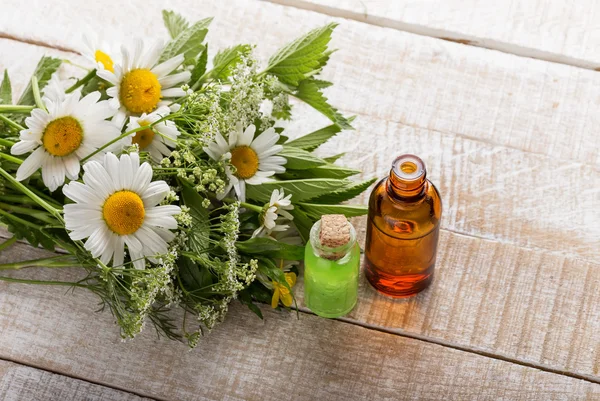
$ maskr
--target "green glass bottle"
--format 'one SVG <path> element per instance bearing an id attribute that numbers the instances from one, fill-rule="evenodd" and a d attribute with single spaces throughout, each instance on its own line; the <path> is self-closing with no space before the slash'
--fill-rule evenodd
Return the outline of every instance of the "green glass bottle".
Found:
<path id="1" fill-rule="evenodd" d="M 335 247 L 327 246 L 327 241 L 322 241 L 321 225 L 323 219 L 316 222 L 313 226 L 310 233 L 310 241 L 307 242 L 305 250 L 304 291 L 304 298 L 306 306 L 317 315 L 328 318 L 340 317 L 350 312 L 354 307 L 357 301 L 358 282 L 360 259 L 360 250 L 356 240 L 356 233 L 353 226 L 342 216 L 348 227 L 347 232 L 347 242 Z"/>

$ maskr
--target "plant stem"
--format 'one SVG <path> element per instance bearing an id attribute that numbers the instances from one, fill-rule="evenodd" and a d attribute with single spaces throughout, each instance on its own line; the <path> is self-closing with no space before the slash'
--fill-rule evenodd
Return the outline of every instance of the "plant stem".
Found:
<path id="1" fill-rule="evenodd" d="M 17 205 L 13 205 L 0 202 L 0 208 L 8 211 L 12 211 L 16 213 L 23 214 L 33 217 L 48 224 L 55 224 L 58 222 L 54 218 L 46 213 L 46 212 L 29 208 L 22 207 Z"/>
<path id="2" fill-rule="evenodd" d="M 259 206 L 251 204 L 244 202 L 240 202 L 240 206 L 254 211 L 258 213 L 261 213 L 263 208 Z"/>
<path id="3" fill-rule="evenodd" d="M 35 108 L 35 106 L 23 105 L 0 105 L 0 112 L 6 111 L 9 112 L 29 112 Z"/>
<path id="4" fill-rule="evenodd" d="M 57 256 L 46 258 L 31 260 L 12 263 L 0 264 L 0 270 L 18 270 L 24 268 L 35 267 L 56 268 L 73 267 L 77 267 L 77 261 L 73 259 L 71 255 L 60 255 L 62 256 Z M 69 259 L 71 260 L 64 260 Z"/>
<path id="5" fill-rule="evenodd" d="M 7 117 L 1 114 L 0 115 L 0 119 L 10 126 L 18 130 L 23 130 L 26 128 L 13 121 Z"/>
<path id="6" fill-rule="evenodd" d="M 8 194 L 6 195 L 0 195 L 0 201 L 11 202 L 21 204 L 37 205 L 37 203 L 31 199 L 26 196 L 22 195 L 14 195 Z"/>
<path id="7" fill-rule="evenodd" d="M 6 160 L 20 165 L 21 164 L 23 163 L 23 160 L 22 160 L 11 155 L 10 155 L 0 152 L 0 158 L 4 158 Z"/>
<path id="8" fill-rule="evenodd" d="M 87 285 L 74 282 L 55 281 L 33 280 L 27 279 L 23 279 L 8 277 L 0 276 L 0 281 L 3 281 L 17 283 L 31 284 L 46 285 L 50 285 L 65 286 L 76 287 L 87 288 Z"/>
<path id="9" fill-rule="evenodd" d="M 43 109 L 41 110 L 47 111 L 47 110 L 44 104 L 41 99 L 40 91 L 37 78 L 34 74 L 31 81 L 32 86 L 32 90 L 35 102 L 38 108 Z"/>
<path id="10" fill-rule="evenodd" d="M 28 227 L 36 230 L 40 230 L 41 227 L 33 223 L 7 212 L 2 209 L 0 209 L 0 215 L 1 215 L 5 216 L 19 224 L 21 224 Z"/>
<path id="11" fill-rule="evenodd" d="M 17 241 L 17 240 L 16 236 L 14 236 L 12 237 L 1 244 L 0 245 L 0 252 L 4 250 L 9 247 Z"/>
<path id="12" fill-rule="evenodd" d="M 5 178 L 16 188 L 35 201 L 43 208 L 56 218 L 57 218 L 60 223 L 64 223 L 60 211 L 55 208 L 49 204 L 44 200 L 33 192 L 29 188 L 18 181 L 3 169 L 0 166 L 0 174 Z"/>
<path id="13" fill-rule="evenodd" d="M 96 69 L 94 69 L 89 71 L 87 75 L 80 79 L 74 84 L 65 91 L 67 94 L 72 92 L 79 87 L 80 87 L 86 84 L 92 79 L 96 76 Z"/>
<path id="14" fill-rule="evenodd" d="M 14 145 L 14 142 L 8 140 L 3 138 L 0 138 L 0 145 L 4 146 L 11 147 Z M 1 120 L 3 116 L 0 113 L 0 118 Z"/>

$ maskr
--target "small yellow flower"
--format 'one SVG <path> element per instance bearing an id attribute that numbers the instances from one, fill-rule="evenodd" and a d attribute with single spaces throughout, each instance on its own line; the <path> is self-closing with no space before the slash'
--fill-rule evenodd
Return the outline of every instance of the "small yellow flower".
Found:
<path id="1" fill-rule="evenodd" d="M 272 308 L 277 308 L 280 300 L 284 306 L 289 307 L 293 304 L 293 297 L 290 291 L 286 286 L 273 281 L 272 283 L 273 285 L 274 291 L 271 304 Z M 285 273 L 285 279 L 291 289 L 296 283 L 296 274 L 292 272 L 288 273 Z"/>

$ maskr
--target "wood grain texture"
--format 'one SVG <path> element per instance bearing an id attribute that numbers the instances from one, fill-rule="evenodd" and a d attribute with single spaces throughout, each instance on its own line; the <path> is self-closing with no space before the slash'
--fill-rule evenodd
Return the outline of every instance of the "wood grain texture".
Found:
<path id="1" fill-rule="evenodd" d="M 593 1 L 570 2 L 566 1 L 506 1 L 494 2 L 479 0 L 433 2 L 425 0 L 395 1 L 376 0 L 267 0 L 276 3 L 319 12 L 334 16 L 347 18 L 371 24 L 444 39 L 533 58 L 596 70 L 600 68 L 600 57 L 594 49 L 600 44 L 600 27 L 596 24 L 599 11 L 598 4 Z"/>
<path id="2" fill-rule="evenodd" d="M 50 400 L 71 401 L 132 401 L 151 400 L 148 398 L 144 398 L 125 392 L 80 380 L 2 360 L 0 360 L 0 398 L 4 401 L 46 401 Z"/>
<path id="3" fill-rule="evenodd" d="M 547 400 L 600 399 L 600 385 L 430 343 L 304 314 L 297 320 L 294 313 L 272 311 L 267 305 L 263 310 L 266 319 L 262 321 L 238 303 L 233 303 L 227 320 L 201 341 L 197 349 L 189 352 L 183 344 L 157 339 L 149 329 L 134 341 L 120 342 L 108 313 L 94 314 L 94 296 L 79 290 L 65 296 L 64 290 L 1 283 L 0 288 L 0 358 L 17 359 L 76 377 L 106 384 L 156 398 L 174 400 L 198 399 L 257 400 L 346 400 L 363 399 L 396 400 Z M 19 243 L 0 256 L 0 260 L 16 260 L 23 257 L 42 256 L 48 253 Z M 73 279 L 73 270 L 41 272 L 43 277 L 65 280 Z"/>
<path id="4" fill-rule="evenodd" d="M 596 112 L 600 99 L 600 75 L 593 71 L 511 55 L 347 20 L 335 19 L 323 14 L 262 2 L 235 0 L 224 2 L 177 0 L 169 3 L 170 8 L 183 12 L 192 20 L 214 15 L 214 21 L 208 36 L 212 49 L 223 48 L 239 42 L 258 43 L 258 53 L 263 59 L 302 32 L 334 20 L 342 23 L 334 35 L 333 46 L 340 49 L 332 57 L 323 77 L 337 83 L 326 92 L 332 102 L 345 111 L 488 142 L 551 156 L 562 161 L 569 160 L 600 166 L 599 137 L 595 130 L 600 124 L 600 113 Z M 81 33 L 86 30 L 102 32 L 108 40 L 117 42 L 134 37 L 165 38 L 166 32 L 161 26 L 160 10 L 165 5 L 158 0 L 148 0 L 141 6 L 135 2 L 92 2 L 85 5 L 68 0 L 47 3 L 38 0 L 25 9 L 17 0 L 3 2 L 4 11 L 0 16 L 1 29 L 14 37 L 43 42 L 53 46 L 75 49 L 79 48 Z M 62 10 L 77 9 L 77 19 Z"/>

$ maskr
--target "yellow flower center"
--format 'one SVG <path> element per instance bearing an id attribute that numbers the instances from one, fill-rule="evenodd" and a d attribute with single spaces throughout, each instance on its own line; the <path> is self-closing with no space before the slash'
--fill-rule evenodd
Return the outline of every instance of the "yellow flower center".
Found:
<path id="1" fill-rule="evenodd" d="M 139 114 L 144 113 L 149 113 L 156 109 L 157 105 L 161 98 L 161 86 L 156 75 L 147 69 L 134 69 L 126 74 L 122 79 L 120 89 L 120 99 L 122 103 L 130 112 Z"/>
<path id="2" fill-rule="evenodd" d="M 231 150 L 231 163 L 236 167 L 236 171 L 235 175 L 239 178 L 246 179 L 250 178 L 255 175 L 259 167 L 259 159 L 255 150 L 248 146 L 239 146 Z"/>
<path id="3" fill-rule="evenodd" d="M 77 120 L 69 116 L 68 116 L 52 120 L 45 128 L 42 138 L 43 146 L 47 152 L 55 156 L 61 157 L 66 156 L 78 149 L 81 144 L 83 137 L 83 131 L 81 126 Z"/>
<path id="4" fill-rule="evenodd" d="M 132 144 L 138 144 L 139 148 L 142 150 L 149 146 L 152 142 L 156 133 L 150 128 L 146 128 L 146 129 L 136 132 L 132 140 Z M 140 126 L 146 126 L 150 124 L 147 122 L 139 122 Z"/>
<path id="5" fill-rule="evenodd" d="M 114 232 L 120 235 L 127 235 L 136 232 L 141 226 L 144 220 L 145 212 L 143 202 L 139 195 L 131 191 L 126 190 L 122 190 L 114 193 L 108 197 L 103 206 L 102 213 L 108 227 Z"/>
<path id="6" fill-rule="evenodd" d="M 114 63 L 110 56 L 100 50 L 96 50 L 95 54 L 95 58 L 96 62 L 98 62 L 102 63 L 105 69 L 111 72 L 114 72 Z"/>

